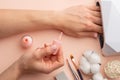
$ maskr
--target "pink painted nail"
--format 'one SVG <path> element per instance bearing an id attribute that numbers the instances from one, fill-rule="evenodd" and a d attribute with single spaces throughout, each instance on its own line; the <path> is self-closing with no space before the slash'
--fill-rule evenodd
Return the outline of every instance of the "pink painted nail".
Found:
<path id="1" fill-rule="evenodd" d="M 94 37 L 97 38 L 98 37 L 98 33 L 94 33 Z"/>

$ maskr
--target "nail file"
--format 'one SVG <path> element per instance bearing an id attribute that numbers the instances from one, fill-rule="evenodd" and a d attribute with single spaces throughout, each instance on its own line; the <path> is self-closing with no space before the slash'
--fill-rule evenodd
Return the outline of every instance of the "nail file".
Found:
<path id="1" fill-rule="evenodd" d="M 55 76 L 56 80 L 69 80 L 64 71 L 63 71 L 57 75 L 56 74 L 56 78 Z"/>

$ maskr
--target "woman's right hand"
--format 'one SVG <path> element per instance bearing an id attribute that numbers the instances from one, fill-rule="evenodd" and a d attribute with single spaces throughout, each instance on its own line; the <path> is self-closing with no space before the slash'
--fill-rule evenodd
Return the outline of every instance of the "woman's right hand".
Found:
<path id="1" fill-rule="evenodd" d="M 20 64 L 19 66 L 21 70 L 20 70 L 22 74 L 25 72 L 34 72 L 45 73 L 49 73 L 63 66 L 64 64 L 63 54 L 62 50 L 61 43 L 57 41 L 53 41 L 53 43 L 49 45 L 46 45 L 45 43 L 44 47 L 40 48 L 38 48 L 33 52 L 24 54 L 18 61 L 18 64 Z"/>

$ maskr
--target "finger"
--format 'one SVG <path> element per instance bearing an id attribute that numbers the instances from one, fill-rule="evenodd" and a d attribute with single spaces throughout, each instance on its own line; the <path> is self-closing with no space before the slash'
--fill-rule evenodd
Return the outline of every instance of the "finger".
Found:
<path id="1" fill-rule="evenodd" d="M 57 60 L 57 56 L 55 55 L 51 55 L 51 58 L 50 58 L 52 62 L 55 62 Z"/>
<path id="2" fill-rule="evenodd" d="M 87 8 L 93 11 L 100 11 L 101 10 L 99 6 L 90 6 Z"/>
<path id="3" fill-rule="evenodd" d="M 58 62 L 63 63 L 64 62 L 64 58 L 62 48 L 61 46 L 58 51 L 57 58 Z"/>
<path id="4" fill-rule="evenodd" d="M 54 53 L 56 51 L 54 50 L 49 46 L 45 48 L 39 48 L 35 50 L 34 54 L 37 59 L 44 58 L 42 57 L 48 56 Z"/>
<path id="5" fill-rule="evenodd" d="M 50 60 L 50 56 L 45 56 L 44 59 L 46 61 Z"/>
<path id="6" fill-rule="evenodd" d="M 64 65 L 64 61 L 62 49 L 61 48 L 58 50 L 58 54 L 55 56 L 54 57 L 53 61 L 54 59 L 54 62 L 51 68 L 52 71 L 59 68 Z M 56 59 L 56 60 L 55 61 L 55 59 Z"/>
<path id="7" fill-rule="evenodd" d="M 102 19 L 94 16 L 91 17 L 91 18 L 93 22 L 94 23 L 98 25 L 102 25 Z"/>
<path id="8" fill-rule="evenodd" d="M 79 37 L 92 37 L 97 38 L 98 37 L 98 33 L 94 32 L 82 32 L 78 33 L 79 35 Z"/>
<path id="9" fill-rule="evenodd" d="M 46 63 L 45 64 L 46 67 L 44 67 L 46 71 L 45 72 L 45 73 L 49 73 L 59 68 L 64 65 L 63 54 L 61 48 L 58 50 L 58 54 L 54 56 L 54 55 L 50 57 L 52 58 L 48 60 L 50 61 Z"/>
<path id="10" fill-rule="evenodd" d="M 101 12 L 93 11 L 89 10 L 92 15 L 97 17 L 101 17 Z"/>
<path id="11" fill-rule="evenodd" d="M 90 24 L 89 22 L 88 31 L 89 31 L 101 33 L 103 33 L 103 29 L 102 26 L 95 24 L 91 22 Z"/>
<path id="12" fill-rule="evenodd" d="M 44 43 L 44 46 L 45 48 L 49 46 L 47 43 Z"/>

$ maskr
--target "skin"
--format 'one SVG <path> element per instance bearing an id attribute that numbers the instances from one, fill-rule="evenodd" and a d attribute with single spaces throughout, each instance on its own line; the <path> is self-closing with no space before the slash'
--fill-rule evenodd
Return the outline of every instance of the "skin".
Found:
<path id="1" fill-rule="evenodd" d="M 23 56 L 12 65 L 6 70 L 1 74 L 0 75 L 0 80 L 17 80 L 22 76 L 25 74 L 30 73 L 45 73 L 47 74 L 53 71 L 54 70 L 59 68 L 63 66 L 64 64 L 63 54 L 61 46 L 58 42 L 54 41 L 53 42 L 53 43 L 49 45 L 46 45 L 45 43 L 44 47 L 40 48 L 38 48 L 33 52 L 24 54 Z M 53 46 L 55 46 L 56 44 L 56 47 L 53 48 Z M 10 75 L 11 73 L 12 71 L 12 75 Z"/>
<path id="2" fill-rule="evenodd" d="M 90 36 L 94 37 L 96 34 L 94 33 L 102 33 L 102 28 L 101 26 L 102 24 L 100 12 L 100 8 L 95 6 L 75 6 L 59 11 L 45 11 L 27 10 L 13 10 L 1 9 L 0 12 L 0 38 L 6 37 L 17 34 L 24 32 L 39 30 L 52 29 L 60 30 L 61 31 L 70 36 L 78 37 L 85 36 Z"/>
<path id="3" fill-rule="evenodd" d="M 86 36 L 93 37 L 97 37 L 97 33 L 102 33 L 102 24 L 100 12 L 100 8 L 95 6 L 75 6 L 59 11 L 46 11 L 20 10 L 13 10 L 1 9 L 0 12 L 0 38 L 2 38 L 25 32 L 30 31 L 43 30 L 48 29 L 52 29 L 59 30 L 70 36 L 77 37 Z M 2 73 L 0 75 L 0 80 L 16 80 L 20 78 L 22 76 L 27 73 L 35 72 L 44 73 L 49 73 L 59 68 L 64 65 L 63 55 L 61 47 L 61 45 L 57 46 L 57 48 L 53 49 L 52 46 L 54 45 L 58 45 L 57 42 L 53 42 L 52 44 L 48 45 L 45 44 L 44 47 L 40 48 L 37 48 L 35 51 L 28 54 L 25 54 L 12 65 L 6 70 Z M 12 71 L 12 75 L 10 75 L 11 73 Z"/>

